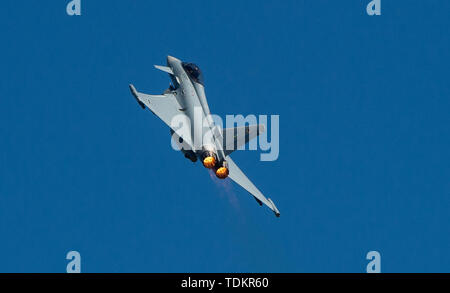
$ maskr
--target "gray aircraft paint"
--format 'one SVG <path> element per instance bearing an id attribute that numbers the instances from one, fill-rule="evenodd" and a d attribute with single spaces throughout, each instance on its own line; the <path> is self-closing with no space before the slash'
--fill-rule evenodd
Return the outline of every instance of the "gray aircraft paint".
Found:
<path id="1" fill-rule="evenodd" d="M 204 86 L 195 80 L 202 79 L 197 77 L 192 78 L 187 73 L 184 67 L 185 63 L 174 57 L 168 55 L 167 60 L 167 67 L 161 66 L 154 66 L 158 69 L 168 73 L 174 86 L 166 90 L 163 95 L 149 95 L 138 92 L 133 85 L 130 84 L 130 90 L 137 101 L 142 108 L 148 108 L 171 128 L 171 132 L 177 140 L 180 136 L 184 139 L 182 145 L 189 145 L 188 149 L 181 150 L 185 155 L 192 153 L 199 159 L 205 151 L 212 151 L 217 157 L 219 166 L 226 166 L 229 171 L 228 177 L 245 189 L 253 196 L 260 205 L 265 204 L 279 217 L 280 213 L 274 203 L 270 198 L 266 198 L 231 159 L 230 155 L 233 150 L 223 150 L 224 140 L 224 136 L 220 128 L 216 126 L 211 116 L 205 93 Z M 248 134 L 249 139 L 257 136 L 265 128 L 255 125 L 247 128 L 248 133 L 242 132 L 242 127 L 237 127 L 235 131 Z M 190 121 L 188 131 L 175 128 L 173 120 L 180 118 Z M 233 138 L 235 128 L 226 130 L 233 132 L 226 135 Z M 201 72 L 197 67 L 197 72 Z M 245 144 L 249 140 L 244 140 Z"/>

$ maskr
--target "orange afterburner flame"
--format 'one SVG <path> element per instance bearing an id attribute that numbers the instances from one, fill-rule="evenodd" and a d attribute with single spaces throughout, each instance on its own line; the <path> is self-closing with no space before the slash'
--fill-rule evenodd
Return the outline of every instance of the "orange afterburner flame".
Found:
<path id="1" fill-rule="evenodd" d="M 229 174 L 229 170 L 225 167 L 221 167 L 216 170 L 216 176 L 221 179 L 223 179 L 227 178 Z"/>
<path id="2" fill-rule="evenodd" d="M 216 161 L 214 157 L 213 156 L 209 156 L 203 159 L 203 164 L 206 168 L 210 169 L 215 167 Z"/>

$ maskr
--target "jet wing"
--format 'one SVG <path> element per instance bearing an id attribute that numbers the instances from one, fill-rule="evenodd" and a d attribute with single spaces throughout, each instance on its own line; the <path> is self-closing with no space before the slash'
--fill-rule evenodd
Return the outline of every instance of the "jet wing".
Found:
<path id="1" fill-rule="evenodd" d="M 249 142 L 249 141 L 253 139 L 265 131 L 265 126 L 262 124 L 258 125 L 242 126 L 241 127 L 227 128 L 223 129 L 223 141 L 222 145 L 224 149 L 225 155 L 229 155 L 233 152 Z"/>
<path id="2" fill-rule="evenodd" d="M 184 115 L 180 110 L 181 108 L 179 104 L 174 95 L 170 94 L 158 95 L 149 95 L 138 92 L 133 85 L 129 85 L 131 92 L 139 104 L 143 109 L 148 108 L 175 132 L 178 136 L 183 138 L 184 142 L 191 146 L 192 146 L 192 139 L 188 133 L 183 133 L 183 128 L 178 128 L 177 125 L 172 125 L 173 118 L 178 115 Z M 182 121 L 187 125 L 188 121 Z M 183 119 L 183 116 L 179 116 L 180 119 Z M 185 116 L 184 119 L 188 119 Z"/>
<path id="3" fill-rule="evenodd" d="M 228 163 L 229 175 L 228 177 L 245 189 L 253 196 L 260 205 L 264 204 L 268 206 L 275 214 L 278 218 L 281 214 L 273 202 L 270 198 L 266 198 L 256 187 L 247 177 L 233 161 L 230 156 L 226 156 L 226 160 Z"/>

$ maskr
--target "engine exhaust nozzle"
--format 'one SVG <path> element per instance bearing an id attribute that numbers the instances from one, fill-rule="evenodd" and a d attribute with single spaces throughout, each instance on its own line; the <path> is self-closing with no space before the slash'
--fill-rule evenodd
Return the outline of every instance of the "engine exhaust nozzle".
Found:
<path id="1" fill-rule="evenodd" d="M 229 173 L 229 172 L 228 168 L 224 167 L 219 167 L 216 171 L 216 176 L 220 179 L 224 179 L 228 177 Z"/>
<path id="2" fill-rule="evenodd" d="M 205 167 L 209 169 L 214 168 L 215 166 L 216 161 L 214 157 L 212 156 L 208 156 L 203 159 L 203 163 L 204 167 Z"/>
<path id="3" fill-rule="evenodd" d="M 216 165 L 216 157 L 214 153 L 209 151 L 206 151 L 202 156 L 202 162 L 205 168 L 211 169 L 215 167 Z"/>

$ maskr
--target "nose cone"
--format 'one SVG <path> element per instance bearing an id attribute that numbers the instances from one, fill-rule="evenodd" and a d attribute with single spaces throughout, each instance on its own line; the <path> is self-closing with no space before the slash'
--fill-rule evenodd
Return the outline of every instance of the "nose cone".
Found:
<path id="1" fill-rule="evenodd" d="M 180 60 L 174 57 L 169 55 L 168 57 L 167 55 L 167 63 L 169 66 L 175 63 L 177 63 L 181 62 Z"/>

